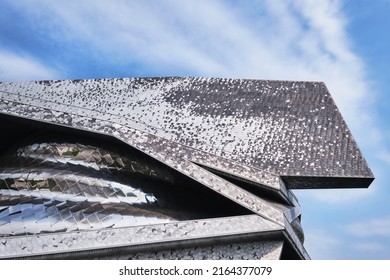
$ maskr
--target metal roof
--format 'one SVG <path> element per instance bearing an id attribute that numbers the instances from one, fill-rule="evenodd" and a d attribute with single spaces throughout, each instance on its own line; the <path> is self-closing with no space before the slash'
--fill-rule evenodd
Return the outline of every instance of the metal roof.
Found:
<path id="1" fill-rule="evenodd" d="M 373 175 L 324 83 L 320 82 L 277 81 L 207 78 L 169 77 L 171 78 L 141 78 L 43 81 L 0 83 L 3 100 L 17 101 L 49 110 L 91 117 L 138 130 L 176 143 L 221 157 L 237 164 L 284 176 L 288 188 L 320 188 L 367 187 L 373 179 Z M 72 126 L 72 120 L 64 124 Z"/>

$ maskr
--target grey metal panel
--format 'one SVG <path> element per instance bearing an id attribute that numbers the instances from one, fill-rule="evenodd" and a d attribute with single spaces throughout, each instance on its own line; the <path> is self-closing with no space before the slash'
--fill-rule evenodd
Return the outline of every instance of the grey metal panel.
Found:
<path id="1" fill-rule="evenodd" d="M 283 245 L 283 241 L 265 241 L 247 242 L 219 245 L 200 246 L 181 248 L 177 248 L 177 247 L 169 249 L 156 251 L 149 251 L 134 253 L 126 253 L 100 257 L 98 259 L 119 259 L 142 260 L 157 260 L 161 259 L 178 260 L 241 260 L 278 260 L 281 256 Z"/>
<path id="2" fill-rule="evenodd" d="M 243 216 L 213 219 L 185 221 L 151 225 L 99 230 L 51 234 L 32 235 L 16 237 L 1 238 L 0 247 L 0 258 L 13 258 L 27 256 L 66 253 L 89 250 L 98 250 L 122 247 L 146 245 L 155 243 L 157 248 L 161 242 L 177 242 L 187 240 L 193 240 L 195 244 L 197 239 L 230 237 L 249 234 L 279 232 L 284 228 L 257 215 L 250 215 L 248 216 Z"/>

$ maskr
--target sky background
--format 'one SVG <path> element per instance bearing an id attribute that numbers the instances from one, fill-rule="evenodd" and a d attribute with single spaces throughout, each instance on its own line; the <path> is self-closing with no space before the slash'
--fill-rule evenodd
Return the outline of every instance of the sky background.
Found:
<path id="1" fill-rule="evenodd" d="M 376 177 L 369 189 L 355 190 L 305 190 L 295 191 L 303 210 L 302 221 L 306 237 L 305 246 L 313 259 L 390 259 L 390 169 L 390 96 L 388 92 L 390 77 L 390 0 L 313 0 L 181 1 L 177 0 L 155 1 L 73 1 L 26 1 L 0 0 L 0 81 L 12 81 L 46 79 L 70 79 L 155 76 L 201 76 L 285 80 L 324 81 L 330 91 Z"/>

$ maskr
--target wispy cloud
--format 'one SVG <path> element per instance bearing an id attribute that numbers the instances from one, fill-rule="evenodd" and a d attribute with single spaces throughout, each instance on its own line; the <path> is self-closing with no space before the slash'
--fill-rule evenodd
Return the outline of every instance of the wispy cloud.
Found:
<path id="1" fill-rule="evenodd" d="M 310 249 L 309 255 L 310 253 L 311 258 L 316 259 L 335 259 L 338 254 L 339 254 L 338 249 L 342 243 L 342 240 L 335 236 L 330 233 L 320 229 L 311 229 L 304 232 L 306 237 L 307 237 L 305 241 L 305 247 Z"/>
<path id="2" fill-rule="evenodd" d="M 384 218 L 376 219 L 372 219 L 367 221 L 359 222 L 350 224 L 345 226 L 345 231 L 350 234 L 356 236 L 362 237 L 373 236 L 380 236 L 389 237 L 390 235 L 390 217 L 386 217 Z"/>
<path id="3" fill-rule="evenodd" d="M 383 244 L 373 242 L 369 242 L 367 243 L 359 243 L 353 246 L 355 250 L 366 252 L 368 251 L 373 252 L 378 252 L 386 250 L 386 248 L 384 248 Z"/>
<path id="4" fill-rule="evenodd" d="M 377 157 L 380 159 L 386 164 L 390 166 L 390 152 L 386 150 L 380 150 L 382 151 L 378 151 Z"/>
<path id="5" fill-rule="evenodd" d="M 31 57 L 24 55 L 20 55 L 6 51 L 0 49 L 0 81 L 17 81 L 24 80 L 47 79 L 51 79 L 55 78 L 59 76 L 59 74 L 56 70 L 44 65 L 35 59 Z"/>

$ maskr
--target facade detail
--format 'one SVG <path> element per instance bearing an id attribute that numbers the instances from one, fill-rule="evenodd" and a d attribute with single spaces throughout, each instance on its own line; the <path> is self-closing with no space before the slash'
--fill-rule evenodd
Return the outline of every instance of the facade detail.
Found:
<path id="1" fill-rule="evenodd" d="M 166 78 L 142 78 L 42 81 L 0 83 L 0 122 L 3 133 L 0 149 L 0 258 L 160 259 L 310 259 L 304 247 L 304 236 L 301 224 L 301 209 L 292 189 L 339 188 L 364 188 L 369 186 L 374 177 L 325 85 L 320 82 L 304 82 L 201 78 L 170 77 Z"/>

